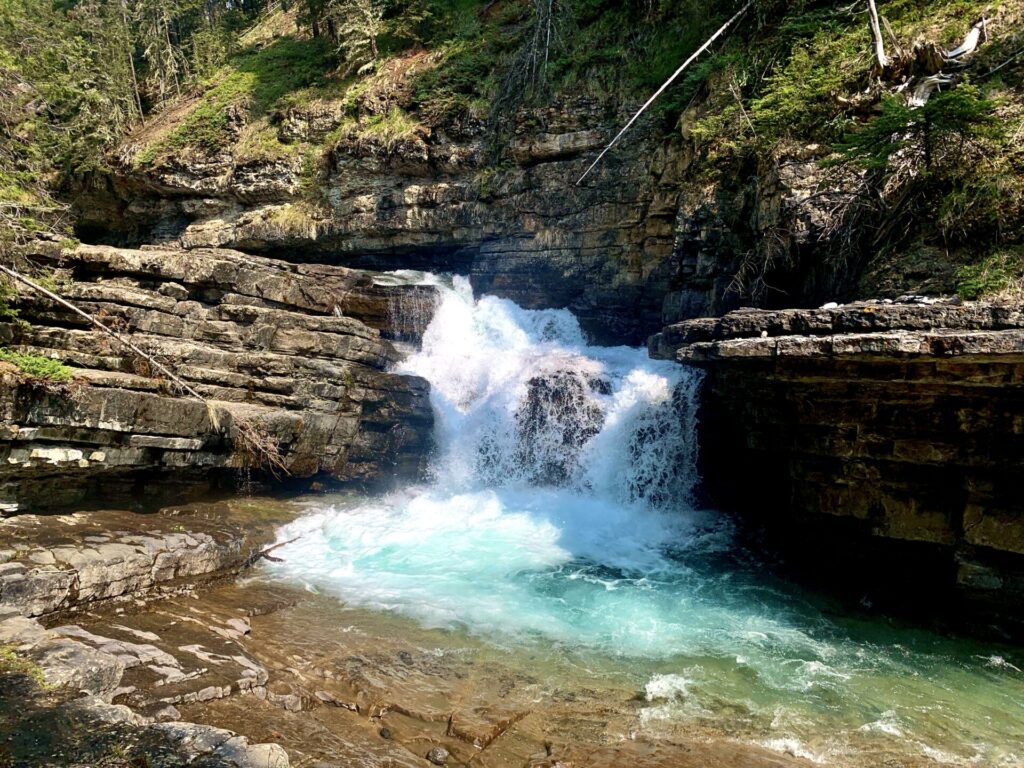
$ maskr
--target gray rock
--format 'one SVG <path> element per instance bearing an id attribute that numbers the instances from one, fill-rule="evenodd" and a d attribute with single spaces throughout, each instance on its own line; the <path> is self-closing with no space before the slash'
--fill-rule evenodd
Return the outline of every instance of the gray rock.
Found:
<path id="1" fill-rule="evenodd" d="M 435 765 L 442 766 L 446 764 L 449 757 L 449 752 L 445 749 L 441 747 L 435 747 L 430 749 L 426 756 L 427 760 Z"/>
<path id="2" fill-rule="evenodd" d="M 85 245 L 63 253 L 38 248 L 38 260 L 57 259 L 83 277 L 63 292 L 89 312 L 100 313 L 132 334 L 133 342 L 161 359 L 212 404 L 177 396 L 121 347 L 77 316 L 47 302 L 26 297 L 20 312 L 32 325 L 6 325 L 15 347 L 60 358 L 76 368 L 74 396 L 39 388 L 10 370 L 0 371 L 0 499 L 18 511 L 74 502 L 100 487 L 108 494 L 142 469 L 180 480 L 245 466 L 254 458 L 239 422 L 256 423 L 279 449 L 289 475 L 302 478 L 323 474 L 352 482 L 418 476 L 424 465 L 433 422 L 426 381 L 387 372 L 400 355 L 382 332 L 396 339 L 416 340 L 429 321 L 436 296 L 432 287 L 378 285 L 371 274 L 337 267 L 296 265 L 221 250 L 126 249 Z"/>

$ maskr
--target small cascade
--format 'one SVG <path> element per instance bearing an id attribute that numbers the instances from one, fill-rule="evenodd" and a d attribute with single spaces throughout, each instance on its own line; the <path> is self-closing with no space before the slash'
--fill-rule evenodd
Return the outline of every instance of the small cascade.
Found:
<path id="1" fill-rule="evenodd" d="M 442 284 L 434 274 L 408 270 L 385 273 L 376 276 L 374 282 L 387 295 L 387 331 L 385 335 L 394 341 L 405 342 L 418 342 L 428 326 L 436 310 L 438 299 L 436 289 Z"/>
<path id="2" fill-rule="evenodd" d="M 448 487 L 557 487 L 622 503 L 687 508 L 696 482 L 696 397 L 700 374 L 677 365 L 648 359 L 643 349 L 588 347 L 576 319 L 566 310 L 524 310 L 509 301 L 487 296 L 475 301 L 467 280 L 458 277 L 444 292 L 442 301 L 425 335 L 422 350 L 399 366 L 399 371 L 422 376 L 430 380 L 442 453 L 432 468 L 438 483 Z"/>

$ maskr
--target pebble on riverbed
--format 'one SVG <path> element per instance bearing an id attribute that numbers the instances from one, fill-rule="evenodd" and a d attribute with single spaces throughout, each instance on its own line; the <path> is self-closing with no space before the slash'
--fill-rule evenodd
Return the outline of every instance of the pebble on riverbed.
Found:
<path id="1" fill-rule="evenodd" d="M 435 765 L 441 766 L 445 765 L 449 756 L 449 752 L 445 749 L 440 747 L 434 747 L 427 753 L 426 758 L 427 760 Z"/>

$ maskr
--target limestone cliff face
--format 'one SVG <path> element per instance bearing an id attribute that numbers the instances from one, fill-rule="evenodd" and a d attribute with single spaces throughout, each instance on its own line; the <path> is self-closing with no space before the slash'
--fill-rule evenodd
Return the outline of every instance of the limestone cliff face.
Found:
<path id="1" fill-rule="evenodd" d="M 749 255 L 768 234 L 786 256 L 773 256 L 787 277 L 785 299 L 797 304 L 830 297 L 846 274 L 831 275 L 824 285 L 801 261 L 823 232 L 829 201 L 810 195 L 816 184 L 815 148 L 795 150 L 764 167 L 719 169 L 707 177 L 699 144 L 684 131 L 645 121 L 578 187 L 575 181 L 629 113 L 580 96 L 546 109 L 522 110 L 510 117 L 511 138 L 499 149 L 507 160 L 492 161 L 493 127 L 467 117 L 422 127 L 395 142 L 364 135 L 324 139 L 344 125 L 344 107 L 325 102 L 276 114 L 277 139 L 286 146 L 327 148 L 318 167 L 311 171 L 302 150 L 286 157 L 251 159 L 232 147 L 216 154 L 198 150 L 177 154 L 149 165 L 132 162 L 137 147 L 125 146 L 123 164 L 108 177 L 94 179 L 78 200 L 80 231 L 85 239 L 136 243 L 167 242 L 183 248 L 226 247 L 304 262 L 323 262 L 374 268 L 418 268 L 469 273 L 477 290 L 508 297 L 527 307 L 570 307 L 596 342 L 639 343 L 667 322 L 720 313 L 757 299 L 737 276 Z"/>
<path id="2" fill-rule="evenodd" d="M 114 328 L 130 334 L 134 344 L 166 364 L 208 401 L 176 394 L 149 365 L 80 317 L 43 298 L 23 300 L 20 322 L 0 325 L 4 346 L 55 357 L 75 367 L 72 383 L 48 388 L 9 371 L 0 378 L 3 468 L 0 483 L 8 509 L 78 500 L 93 490 L 137 485 L 142 469 L 183 479 L 253 464 L 241 421 L 258 425 L 278 447 L 289 475 L 296 478 L 329 477 L 340 480 L 376 481 L 416 477 L 426 457 L 433 425 L 426 381 L 387 372 L 400 356 L 387 337 L 415 339 L 430 313 L 411 310 L 433 303 L 432 289 L 376 285 L 371 274 L 337 267 L 302 267 L 225 250 L 123 249 L 83 246 L 73 250 L 39 250 L 32 258 L 68 270 L 72 277 L 61 294 Z"/>
<path id="3" fill-rule="evenodd" d="M 707 372 L 704 395 L 702 452 L 707 490 L 716 502 L 751 517 L 789 540 L 803 556 L 817 556 L 822 569 L 840 571 L 863 588 L 873 576 L 890 580 L 882 587 L 892 593 L 911 591 L 931 599 L 958 596 L 1021 629 L 1018 609 L 1024 602 L 1024 510 L 1018 479 L 1024 432 L 1024 314 L 1017 305 L 939 303 L 930 305 L 864 303 L 817 310 L 747 311 L 670 326 L 651 340 L 651 354 L 702 366 Z"/>

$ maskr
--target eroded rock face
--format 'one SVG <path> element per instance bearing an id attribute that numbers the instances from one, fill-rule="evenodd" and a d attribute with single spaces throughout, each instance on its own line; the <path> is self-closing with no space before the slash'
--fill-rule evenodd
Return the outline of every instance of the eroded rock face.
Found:
<path id="1" fill-rule="evenodd" d="M 25 297 L 19 312 L 29 324 L 0 324 L 3 345 L 58 358 L 75 367 L 75 381 L 63 387 L 42 387 L 9 370 L 0 377 L 2 416 L 0 485 L 10 506 L 75 501 L 95 487 L 137 483 L 140 469 L 186 478 L 253 464 L 243 424 L 256 424 L 278 448 L 288 473 L 297 479 L 324 475 L 338 480 L 369 481 L 415 477 L 422 467 L 433 427 L 426 381 L 387 372 L 400 355 L 389 339 L 416 340 L 430 318 L 434 289 L 375 284 L 372 275 L 339 267 L 297 266 L 223 250 L 123 249 L 83 246 L 71 251 L 40 251 L 35 260 L 71 271 L 72 280 L 60 293 L 113 328 L 130 334 L 134 344 L 163 362 L 208 402 L 180 395 L 147 362 L 76 315 L 45 298 Z"/>
<path id="2" fill-rule="evenodd" d="M 1024 457 L 1024 315 L 1018 306 L 973 303 L 899 304 L 864 303 L 815 310 L 747 311 L 670 326 L 650 341 L 651 354 L 701 366 L 707 373 L 702 420 L 702 456 L 707 489 L 716 502 L 762 520 L 807 553 L 817 553 L 834 568 L 848 567 L 848 557 L 866 558 L 852 571 L 858 580 L 871 574 L 862 567 L 869 561 L 876 577 L 899 572 L 902 583 L 889 581 L 893 593 L 907 586 L 941 601 L 956 594 L 1020 630 L 1019 607 L 1024 604 L 1024 511 L 1018 473 Z"/>
<path id="3" fill-rule="evenodd" d="M 629 114 L 628 104 L 612 111 L 596 100 L 581 96 L 540 111 L 524 110 L 511 117 L 510 164 L 488 166 L 490 129 L 479 120 L 462 118 L 425 127 L 392 146 L 348 135 L 326 150 L 323 172 L 314 180 L 318 201 L 313 207 L 295 190 L 302 154 L 294 162 L 237 160 L 229 150 L 215 157 L 173 158 L 157 168 L 128 164 L 95 188 L 84 192 L 78 208 L 83 232 L 113 241 L 172 242 L 186 248 L 225 247 L 284 256 L 298 262 L 327 261 L 355 266 L 424 268 L 469 273 L 476 290 L 510 298 L 525 307 L 570 307 L 595 341 L 639 343 L 665 322 L 736 307 L 741 297 L 725 293 L 745 244 L 729 233 L 750 232 L 754 203 L 732 190 L 707 189 L 687 182 L 696 151 L 685 138 L 662 132 L 647 120 L 635 130 L 635 141 L 620 145 L 582 185 L 575 183 L 595 154 Z M 318 103 L 282 114 L 278 133 L 283 142 L 318 141 L 335 127 L 344 111 L 336 104 Z M 763 208 L 778 211 L 787 197 L 775 189 L 784 181 L 766 182 Z"/>

